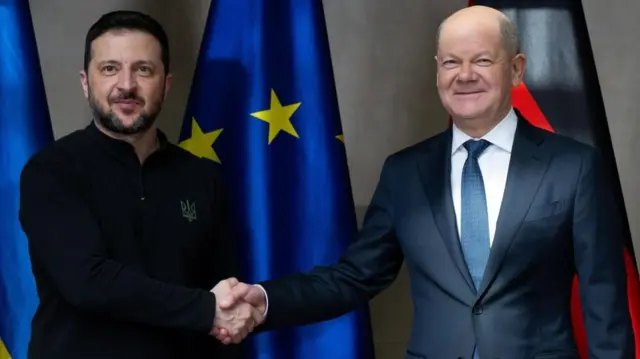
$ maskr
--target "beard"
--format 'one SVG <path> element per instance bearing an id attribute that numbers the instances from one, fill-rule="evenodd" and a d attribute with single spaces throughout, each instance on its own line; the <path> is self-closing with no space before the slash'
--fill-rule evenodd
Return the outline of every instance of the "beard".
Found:
<path id="1" fill-rule="evenodd" d="M 134 135 L 146 132 L 153 126 L 162 107 L 162 102 L 161 98 L 157 99 L 152 103 L 148 111 L 143 110 L 130 126 L 125 126 L 123 122 L 114 111 L 110 109 L 115 102 L 123 100 L 134 100 L 139 102 L 140 106 L 144 106 L 145 102 L 142 98 L 138 97 L 135 92 L 121 92 L 118 96 L 107 98 L 108 105 L 107 109 L 102 108 L 97 98 L 94 97 L 90 88 L 88 90 L 89 104 L 95 120 L 103 127 L 111 132 L 122 135 Z"/>

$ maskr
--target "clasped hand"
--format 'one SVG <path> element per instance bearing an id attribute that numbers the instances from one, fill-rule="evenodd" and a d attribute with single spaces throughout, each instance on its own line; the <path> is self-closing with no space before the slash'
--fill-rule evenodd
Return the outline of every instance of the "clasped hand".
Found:
<path id="1" fill-rule="evenodd" d="M 259 287 L 239 282 L 236 278 L 229 278 L 218 283 L 211 291 L 215 295 L 216 301 L 216 307 L 213 330 L 209 333 L 225 344 L 237 344 L 246 338 L 247 335 L 253 331 L 255 327 L 263 322 L 266 308 L 266 299 L 263 292 Z"/>

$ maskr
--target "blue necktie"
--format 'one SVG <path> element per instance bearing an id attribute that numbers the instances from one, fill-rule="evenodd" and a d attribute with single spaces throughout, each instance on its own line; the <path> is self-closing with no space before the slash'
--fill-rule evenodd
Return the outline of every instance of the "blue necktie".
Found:
<path id="1" fill-rule="evenodd" d="M 490 251 L 490 242 L 486 198 L 482 174 L 477 159 L 490 144 L 487 140 L 469 140 L 463 144 L 468 153 L 462 172 L 461 197 L 461 243 L 465 259 L 476 289 L 480 286 L 488 259 Z M 478 359 L 477 351 L 474 347 L 473 359 Z"/>

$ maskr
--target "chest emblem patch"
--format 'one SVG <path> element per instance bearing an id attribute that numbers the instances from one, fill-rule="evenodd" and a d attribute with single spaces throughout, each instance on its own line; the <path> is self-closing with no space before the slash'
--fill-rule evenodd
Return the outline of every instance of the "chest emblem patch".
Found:
<path id="1" fill-rule="evenodd" d="M 190 203 L 187 199 L 186 201 L 181 201 L 182 216 L 185 218 L 190 222 L 195 221 L 197 218 L 196 208 L 195 205 L 195 201 L 191 202 Z"/>

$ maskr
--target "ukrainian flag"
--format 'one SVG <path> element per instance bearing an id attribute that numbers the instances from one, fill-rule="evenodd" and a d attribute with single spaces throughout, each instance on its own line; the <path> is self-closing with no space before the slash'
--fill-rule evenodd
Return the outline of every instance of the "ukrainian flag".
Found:
<path id="1" fill-rule="evenodd" d="M 28 251 L 26 237 L 22 231 L 18 218 L 19 198 L 19 181 L 22 168 L 31 155 L 45 144 L 53 140 L 52 132 L 28 1 L 24 0 L 0 0 L 0 262 L 0 359 L 27 359 L 27 349 L 30 336 L 30 323 L 38 302 Z"/>
<path id="2" fill-rule="evenodd" d="M 241 236 L 238 240 L 244 270 L 243 281 L 255 282 L 308 270 L 315 266 L 335 263 L 356 234 L 357 227 L 324 18 L 322 2 L 318 0 L 220 0 L 212 2 L 180 137 L 180 145 L 198 156 L 207 158 L 219 165 L 226 181 L 234 211 L 234 225 Z M 313 325 L 265 333 L 251 337 L 249 358 L 278 359 L 368 359 L 374 357 L 367 312 L 354 312 L 333 320 Z"/>

